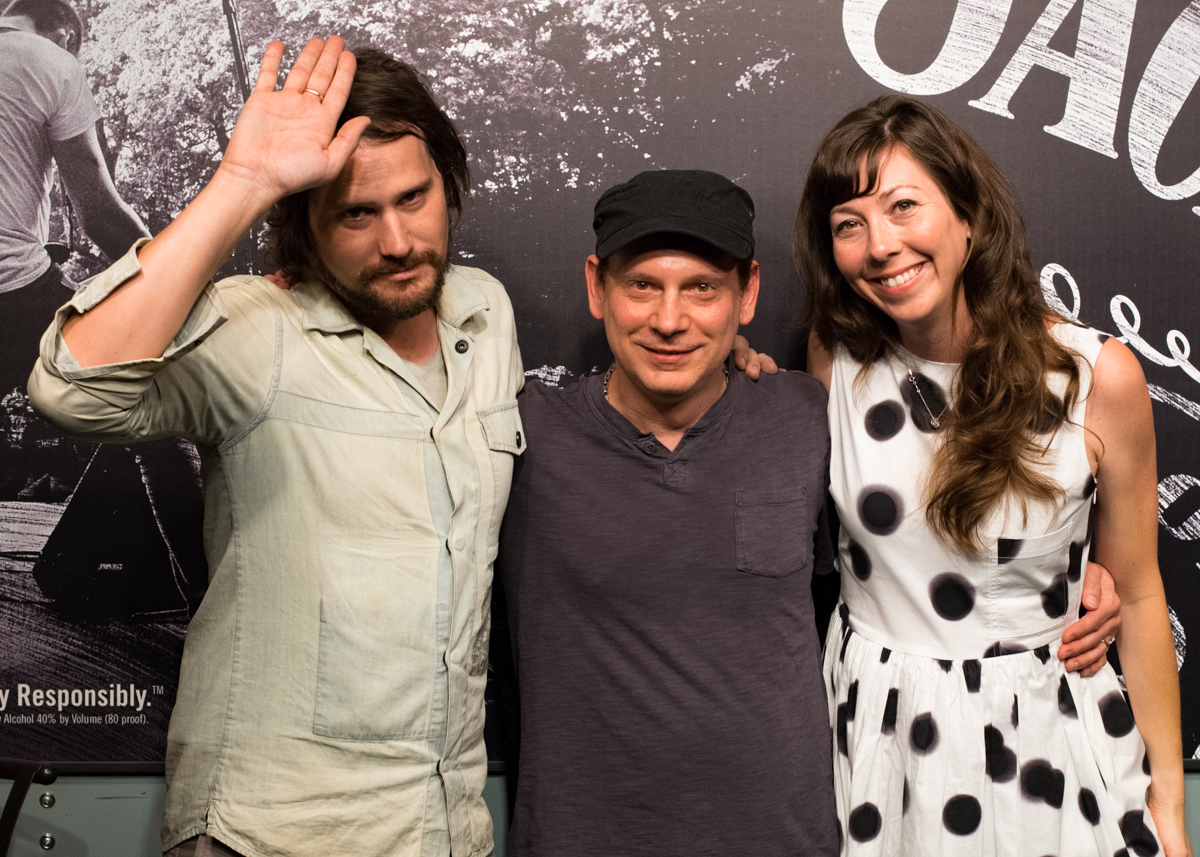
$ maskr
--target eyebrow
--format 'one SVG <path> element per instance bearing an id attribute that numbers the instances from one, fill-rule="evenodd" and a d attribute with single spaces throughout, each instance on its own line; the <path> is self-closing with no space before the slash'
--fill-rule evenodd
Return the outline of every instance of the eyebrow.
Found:
<path id="1" fill-rule="evenodd" d="M 369 208 L 375 205 L 374 201 L 361 200 L 354 197 L 348 197 L 337 202 L 338 209 L 346 210 L 356 208 Z M 433 178 L 429 177 L 423 182 L 408 188 L 398 194 L 397 199 L 402 198 L 413 193 L 429 190 L 433 184 Z"/>

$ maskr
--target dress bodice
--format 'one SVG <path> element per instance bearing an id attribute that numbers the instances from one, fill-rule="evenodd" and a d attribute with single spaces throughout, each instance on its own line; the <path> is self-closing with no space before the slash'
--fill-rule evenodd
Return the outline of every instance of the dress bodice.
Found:
<path id="1" fill-rule="evenodd" d="M 1084 415 L 1093 366 L 1105 336 L 1087 328 L 1059 323 L 1053 330 L 1059 340 L 1078 355 L 1080 394 L 1067 420 L 1046 441 L 1045 454 L 1035 466 L 1066 491 L 1058 504 L 1029 503 L 1026 516 L 1015 501 L 995 511 L 984 525 L 985 552 L 970 558 L 944 545 L 928 526 L 924 501 L 927 474 L 943 428 L 933 425 L 955 394 L 958 365 L 931 362 L 902 351 L 876 363 L 859 379 L 860 366 L 840 347 L 834 353 L 829 408 L 832 433 L 831 490 L 840 516 L 839 561 L 842 572 L 842 595 L 853 631 L 891 649 L 936 658 L 975 658 L 1037 648 L 1055 640 L 1078 613 L 1083 569 L 1089 546 L 1089 521 L 1096 484 L 1090 470 L 1085 444 Z M 1065 388 L 1066 378 L 1051 376 L 1050 387 L 1059 396 Z"/>

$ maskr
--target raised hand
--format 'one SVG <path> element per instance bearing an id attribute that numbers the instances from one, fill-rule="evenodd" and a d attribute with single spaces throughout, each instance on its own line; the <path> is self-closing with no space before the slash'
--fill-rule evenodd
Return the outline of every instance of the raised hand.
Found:
<path id="1" fill-rule="evenodd" d="M 284 46 L 276 40 L 268 44 L 253 91 L 234 129 L 219 171 L 230 178 L 256 188 L 268 205 L 285 196 L 333 180 L 345 164 L 370 120 L 362 116 L 349 121 L 335 134 L 336 123 L 345 105 L 355 70 L 355 57 L 345 49 L 342 39 L 334 35 L 326 41 L 313 38 L 299 54 L 281 89 L 275 88 Z"/>

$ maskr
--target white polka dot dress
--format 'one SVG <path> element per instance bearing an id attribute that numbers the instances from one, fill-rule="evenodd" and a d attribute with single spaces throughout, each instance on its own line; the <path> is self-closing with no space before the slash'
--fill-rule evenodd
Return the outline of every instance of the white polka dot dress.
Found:
<path id="1" fill-rule="evenodd" d="M 841 521 L 839 552 L 843 599 L 831 623 L 823 658 L 835 745 L 836 801 L 846 855 L 1001 855 L 1005 857 L 1155 855 L 1161 850 L 1144 798 L 1149 779 L 1145 750 L 1115 674 L 1109 666 L 1087 680 L 1065 672 L 1056 655 L 1062 632 L 1078 614 L 1095 484 L 1086 456 L 1083 400 L 1050 441 L 1043 470 L 1067 490 L 1061 508 L 1032 507 L 1024 524 L 1019 508 L 998 511 L 985 528 L 989 544 L 982 558 L 967 558 L 946 548 L 928 528 L 921 499 L 925 476 L 939 437 L 935 420 L 953 396 L 957 366 L 921 360 L 906 352 L 879 363 L 856 385 L 859 366 L 840 347 L 834 355 L 829 405 L 832 432 L 831 489 Z M 1081 390 L 1086 393 L 1103 334 L 1064 324 L 1054 328 L 1059 339 L 1081 355 Z"/>

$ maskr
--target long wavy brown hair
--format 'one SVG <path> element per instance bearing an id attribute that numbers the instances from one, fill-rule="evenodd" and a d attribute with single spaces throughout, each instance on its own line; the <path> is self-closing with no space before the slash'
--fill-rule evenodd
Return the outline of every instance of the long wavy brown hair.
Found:
<path id="1" fill-rule="evenodd" d="M 962 294 L 971 319 L 961 363 L 957 401 L 947 410 L 941 444 L 934 456 L 927 484 L 926 521 L 944 543 L 972 556 L 985 550 L 981 528 L 988 515 L 1009 497 L 1018 501 L 1025 516 L 1031 501 L 1058 502 L 1063 487 L 1036 469 L 1054 432 L 1067 420 L 1080 393 L 1080 375 L 1075 353 L 1057 341 L 1049 327 L 1060 319 L 1044 302 L 1027 246 L 1024 216 L 1014 190 L 982 148 L 957 124 L 934 107 L 903 95 L 885 95 L 846 115 L 822 141 L 808 174 L 795 225 L 795 256 L 807 287 L 804 321 L 828 350 L 840 345 L 866 370 L 901 345 L 896 322 L 849 287 L 834 262 L 830 212 L 837 205 L 874 191 L 882 161 L 894 150 L 902 147 L 937 183 L 958 215 L 970 225 L 972 238 L 968 258 L 954 288 L 954 301 Z M 1063 373 L 1068 381 L 1061 401 L 1046 384 L 1050 373 Z"/>

